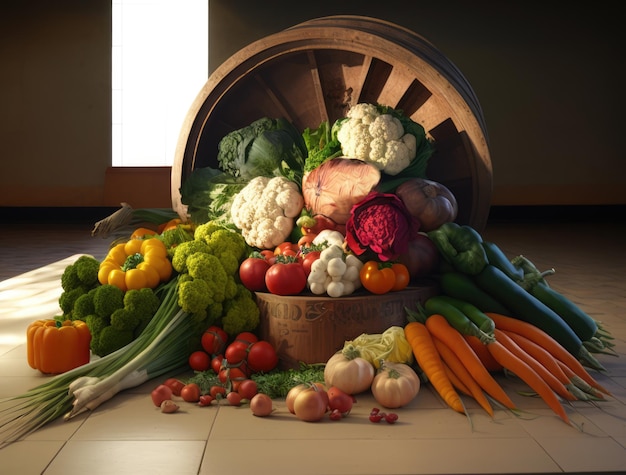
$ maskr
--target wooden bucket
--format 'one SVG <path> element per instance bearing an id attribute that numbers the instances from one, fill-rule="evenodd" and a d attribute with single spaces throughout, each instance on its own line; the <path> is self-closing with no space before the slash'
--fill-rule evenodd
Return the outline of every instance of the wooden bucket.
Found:
<path id="1" fill-rule="evenodd" d="M 261 323 L 259 329 L 259 337 L 270 342 L 276 348 L 279 358 L 280 369 L 297 368 L 301 362 L 312 364 L 317 363 L 324 363 L 347 342 L 364 333 L 371 334 L 380 334 L 393 325 L 403 327 L 406 323 L 405 307 L 416 309 L 416 302 L 424 303 L 426 299 L 439 293 L 433 282 L 425 281 L 421 285 L 413 286 L 402 291 L 392 292 L 382 295 L 367 294 L 361 291 L 347 297 L 333 298 L 317 296 L 311 294 L 294 296 L 280 296 L 268 293 L 255 293 L 261 313 Z"/>
<path id="2" fill-rule="evenodd" d="M 194 169 L 209 166 L 216 168 L 218 144 L 223 136 L 262 117 L 285 117 L 301 130 L 318 127 L 323 120 L 333 121 L 344 116 L 349 107 L 361 102 L 376 102 L 400 109 L 421 125 L 434 140 L 436 150 L 429 162 L 426 177 L 444 183 L 455 195 L 459 205 L 457 223 L 471 225 L 480 231 L 484 229 L 489 212 L 492 186 L 492 174 L 486 129 L 480 106 L 470 86 L 457 68 L 429 42 L 415 33 L 391 23 L 363 16 L 331 16 L 305 22 L 259 40 L 240 50 L 214 71 L 194 101 L 183 124 L 175 155 L 171 179 L 172 206 L 182 218 L 188 217 L 178 189 Z M 300 362 L 311 363 L 324 362 L 348 340 L 352 340 L 362 333 L 381 333 L 391 325 L 402 325 L 406 322 L 405 305 L 412 307 L 416 301 L 422 301 L 438 292 L 431 281 L 405 291 L 376 296 L 362 292 L 340 299 L 307 295 L 286 297 L 258 292 L 257 301 L 261 310 L 260 337 L 271 342 L 278 349 L 281 368 L 296 367 Z"/>
<path id="3" fill-rule="evenodd" d="M 377 102 L 400 109 L 421 125 L 435 141 L 436 151 L 428 164 L 427 177 L 445 184 L 455 195 L 459 204 L 457 223 L 471 225 L 481 232 L 485 227 L 489 212 L 492 189 L 492 171 L 486 128 L 479 103 L 472 89 L 461 73 L 440 51 L 418 34 L 389 22 L 362 16 L 331 16 L 311 20 L 258 40 L 237 52 L 213 72 L 194 101 L 183 123 L 175 155 L 171 178 L 172 207 L 185 219 L 187 210 L 181 202 L 179 188 L 189 174 L 196 168 L 208 166 L 217 167 L 217 146 L 223 136 L 263 116 L 288 118 L 301 130 L 318 127 L 323 120 L 333 121 L 344 116 L 349 106 L 362 102 Z"/>

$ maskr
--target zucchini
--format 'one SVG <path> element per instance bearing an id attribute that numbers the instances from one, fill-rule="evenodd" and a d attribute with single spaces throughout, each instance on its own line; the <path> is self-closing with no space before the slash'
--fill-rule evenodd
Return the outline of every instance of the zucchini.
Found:
<path id="1" fill-rule="evenodd" d="M 503 315 L 512 316 L 512 313 L 501 303 L 485 292 L 466 274 L 459 272 L 447 272 L 439 275 L 439 283 L 443 293 L 450 296 L 470 303 L 483 312 L 499 313 Z"/>
<path id="2" fill-rule="evenodd" d="M 595 336 L 598 329 L 596 321 L 570 300 L 552 288 L 540 283 L 538 283 L 529 287 L 528 292 L 554 311 L 567 323 L 583 342 L 589 340 Z"/>
<path id="3" fill-rule="evenodd" d="M 524 270 L 514 265 L 507 257 L 498 245 L 492 242 L 484 241 L 480 244 L 482 244 L 488 259 L 488 263 L 497 267 L 507 275 L 511 279 L 517 282 L 524 279 Z"/>
<path id="4" fill-rule="evenodd" d="M 460 299 L 445 295 L 440 295 L 432 298 L 437 298 L 454 306 L 466 315 L 480 330 L 488 335 L 492 336 L 494 335 L 495 327 L 493 320 L 478 308 L 470 303 Z"/>
<path id="5" fill-rule="evenodd" d="M 463 335 L 468 335 L 477 337 L 482 342 L 486 344 L 493 340 L 493 336 L 485 333 L 461 310 L 446 300 L 444 296 L 436 295 L 427 299 L 424 304 L 424 309 L 427 316 L 438 314 L 443 316 L 449 323 L 454 328 Z"/>
<path id="6" fill-rule="evenodd" d="M 497 267 L 489 264 L 479 273 L 472 277 L 478 286 L 491 295 L 512 311 L 512 316 L 532 324 L 546 332 L 556 340 L 573 355 L 580 359 L 583 347 L 582 341 L 565 321 L 558 314 L 511 279 Z"/>

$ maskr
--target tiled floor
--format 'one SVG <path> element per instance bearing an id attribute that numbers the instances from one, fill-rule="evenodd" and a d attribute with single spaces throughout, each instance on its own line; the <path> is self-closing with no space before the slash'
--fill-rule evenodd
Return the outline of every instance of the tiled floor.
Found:
<path id="1" fill-rule="evenodd" d="M 66 475 L 103 474 L 268 474 L 436 474 L 517 473 L 624 473 L 626 469 L 626 305 L 624 225 L 601 221 L 553 223 L 546 221 L 498 220 L 489 222 L 483 236 L 498 243 L 510 255 L 525 254 L 541 268 L 553 267 L 558 271 L 549 282 L 604 324 L 614 336 L 618 357 L 603 355 L 599 358 L 609 371 L 593 375 L 612 392 L 614 397 L 597 404 L 577 402 L 567 406 L 567 413 L 582 430 L 565 425 L 539 400 L 518 394 L 519 383 L 498 378 L 525 413 L 521 418 L 499 409 L 492 420 L 467 399 L 471 421 L 447 408 L 426 384 L 410 406 L 398 410 L 400 421 L 394 425 L 369 423 L 366 415 L 375 404 L 370 394 L 360 395 L 350 416 L 338 422 L 303 423 L 287 413 L 284 401 L 275 401 L 276 412 L 270 418 L 254 418 L 248 408 L 183 406 L 184 410 L 172 416 L 161 415 L 152 405 L 149 394 L 155 383 L 150 382 L 116 396 L 92 413 L 66 422 L 59 420 L 0 451 L 0 471 L 3 475 L 24 474 Z M 90 237 L 91 225 L 78 223 L 37 226 L 23 223 L 5 227 L 0 237 L 0 397 L 16 395 L 46 379 L 26 364 L 24 329 L 31 320 L 55 314 L 61 270 L 81 252 L 102 258 L 108 241 Z"/>

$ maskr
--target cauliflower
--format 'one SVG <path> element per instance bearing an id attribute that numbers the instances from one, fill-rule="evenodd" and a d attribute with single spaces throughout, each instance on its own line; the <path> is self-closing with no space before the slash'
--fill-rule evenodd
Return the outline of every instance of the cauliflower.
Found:
<path id="1" fill-rule="evenodd" d="M 341 145 L 343 154 L 347 158 L 359 159 L 374 165 L 380 170 L 390 175 L 396 175 L 408 167 L 416 156 L 417 150 L 417 141 L 415 135 L 406 132 L 400 120 L 390 113 L 384 113 L 376 105 L 367 103 L 358 103 L 348 111 L 346 120 L 343 120 L 337 134 L 337 138 Z"/>
<path id="2" fill-rule="evenodd" d="M 296 183 L 283 177 L 265 177 L 259 176 L 254 178 L 235 196 L 231 209 L 232 223 L 239 228 L 243 237 L 248 245 L 261 249 L 272 249 L 289 238 L 295 223 L 295 219 L 299 216 L 304 204 L 304 199 Z"/>

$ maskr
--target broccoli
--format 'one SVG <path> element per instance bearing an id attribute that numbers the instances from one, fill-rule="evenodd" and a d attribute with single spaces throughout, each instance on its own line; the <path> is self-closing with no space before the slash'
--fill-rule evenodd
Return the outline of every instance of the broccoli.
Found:
<path id="1" fill-rule="evenodd" d="M 180 273 L 187 273 L 187 257 L 197 252 L 210 253 L 208 245 L 203 241 L 193 239 L 195 240 L 184 242 L 176 246 L 172 259 L 172 265 L 175 270 Z"/>
<path id="2" fill-rule="evenodd" d="M 260 323 L 260 310 L 251 292 L 241 284 L 237 284 L 237 293 L 234 298 L 224 301 L 223 307 L 223 314 L 221 322 L 223 330 L 229 335 L 235 335 L 241 332 L 248 331 L 254 331 Z"/>
<path id="3" fill-rule="evenodd" d="M 109 284 L 105 284 L 98 287 L 93 294 L 94 306 L 94 312 L 101 317 L 110 317 L 113 312 L 119 308 L 123 308 L 124 291 L 113 285 Z"/>
<path id="4" fill-rule="evenodd" d="M 59 298 L 59 305 L 63 313 L 67 318 L 72 319 L 72 312 L 75 304 L 78 299 L 83 295 L 87 294 L 87 289 L 80 287 L 76 287 L 72 289 L 62 292 Z"/>
<path id="5" fill-rule="evenodd" d="M 219 258 L 227 274 L 234 274 L 238 271 L 239 265 L 243 258 L 249 254 L 250 249 L 241 233 L 229 229 L 217 223 L 211 221 L 197 226 L 194 235 L 195 239 L 203 241 L 209 246 L 209 252 Z"/>
<path id="6" fill-rule="evenodd" d="M 103 286 L 93 292 L 94 296 L 99 295 L 100 298 L 111 297 L 115 298 L 117 307 L 111 307 L 100 313 L 95 313 L 86 317 L 86 322 L 92 335 L 91 349 L 93 353 L 99 356 L 104 356 L 129 343 L 139 336 L 148 324 L 159 307 L 161 302 L 154 291 L 150 288 L 132 289 L 120 294 L 114 291 L 104 290 L 98 293 Z M 112 309 L 110 316 L 107 312 Z"/>
<path id="7" fill-rule="evenodd" d="M 198 252 L 188 257 L 187 264 L 189 274 L 195 280 L 199 279 L 203 280 L 207 283 L 209 295 L 213 301 L 220 302 L 224 300 L 225 296 L 225 289 L 227 284 L 228 276 L 221 263 L 217 257 L 211 254 L 207 254 Z"/>
<path id="8" fill-rule="evenodd" d="M 102 329 L 97 340 L 94 342 L 93 335 L 91 347 L 93 352 L 98 355 L 101 356 L 107 355 L 125 346 L 133 341 L 135 337 L 132 330 L 121 330 L 109 325 Z"/>
<path id="9" fill-rule="evenodd" d="M 178 303 L 185 312 L 196 315 L 202 319 L 207 315 L 206 310 L 208 306 L 214 302 L 211 296 L 208 282 L 202 279 L 191 279 L 179 283 L 178 294 Z"/>
<path id="10" fill-rule="evenodd" d="M 94 301 L 93 297 L 97 288 L 95 288 L 86 293 L 84 293 L 76 298 L 76 299 L 71 310 L 71 320 L 84 320 L 87 316 L 95 313 Z"/>
<path id="11" fill-rule="evenodd" d="M 74 262 L 66 267 L 61 277 L 61 286 L 64 291 L 70 291 L 77 288 L 91 289 L 98 284 L 98 274 L 100 263 L 97 259 L 87 255 L 82 255 Z"/>

